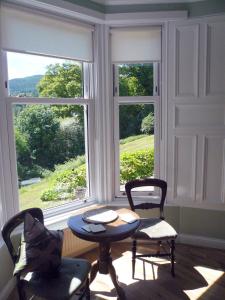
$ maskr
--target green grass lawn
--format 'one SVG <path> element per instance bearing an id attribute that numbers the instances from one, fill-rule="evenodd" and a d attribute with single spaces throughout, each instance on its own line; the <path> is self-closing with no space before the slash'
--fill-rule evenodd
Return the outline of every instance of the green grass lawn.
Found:
<path id="1" fill-rule="evenodd" d="M 40 198 L 43 192 L 51 187 L 53 183 L 55 176 L 54 172 L 44 179 L 41 180 L 41 182 L 21 188 L 19 191 L 20 205 L 21 205 L 20 209 L 25 209 L 31 207 L 31 206 L 36 207 L 40 207 L 44 209 L 63 204 L 68 202 L 68 200 L 61 200 L 56 203 L 56 201 L 42 201 Z M 130 137 L 121 141 L 120 146 L 120 153 L 127 152 L 133 152 L 138 150 L 142 150 L 148 148 L 154 148 L 154 135 L 150 136 L 140 135 L 142 136 Z M 79 161 L 72 160 L 62 165 L 57 167 L 57 170 L 64 170 L 68 165 L 68 168 L 74 167 L 78 167 L 80 164 L 84 163 L 84 158 L 80 157 Z"/>
<path id="2" fill-rule="evenodd" d="M 134 152 L 138 150 L 143 150 L 149 148 L 154 148 L 154 135 L 150 135 L 152 136 L 144 136 L 142 137 L 124 144 L 120 144 L 120 153 L 127 152 Z"/>
<path id="3" fill-rule="evenodd" d="M 43 191 L 48 190 L 52 183 L 52 176 L 50 175 L 49 177 L 42 180 L 38 183 L 23 187 L 19 190 L 19 194 L 21 209 L 24 209 L 32 207 L 30 206 L 36 207 L 40 207 L 44 209 L 49 208 L 56 205 L 56 202 L 57 201 L 51 202 L 53 201 L 42 201 L 40 198 L 43 192 Z M 69 201 L 67 200 L 68 201 L 59 200 L 57 204 L 60 205 L 65 203 Z"/>

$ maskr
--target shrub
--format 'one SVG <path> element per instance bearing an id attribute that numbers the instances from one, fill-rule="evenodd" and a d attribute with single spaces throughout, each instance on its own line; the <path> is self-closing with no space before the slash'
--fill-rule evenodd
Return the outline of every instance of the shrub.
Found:
<path id="1" fill-rule="evenodd" d="M 41 200 L 44 201 L 53 201 L 58 200 L 59 196 L 59 193 L 54 189 L 50 189 L 44 192 L 43 193 L 41 196 Z"/>
<path id="2" fill-rule="evenodd" d="M 63 184 L 68 184 L 68 191 L 72 192 L 75 189 L 79 187 L 86 187 L 86 166 L 85 164 L 75 169 L 70 170 L 66 170 L 62 172 L 59 172 L 59 173 L 56 178 L 56 182 Z"/>
<path id="3" fill-rule="evenodd" d="M 41 199 L 43 201 L 50 201 L 63 200 L 74 197 L 76 193 L 76 190 L 80 188 L 86 187 L 86 165 L 84 164 L 79 167 L 75 169 L 70 169 L 62 171 L 58 171 L 55 180 L 54 186 L 50 189 L 46 191 L 42 194 Z"/>
<path id="4" fill-rule="evenodd" d="M 152 176 L 153 175 L 154 167 L 154 149 L 150 149 L 146 150 L 140 150 L 135 152 L 129 153 L 131 152 L 125 152 L 121 154 L 120 159 L 120 179 L 122 184 L 126 183 L 127 181 L 139 178 L 148 177 Z"/>
<path id="5" fill-rule="evenodd" d="M 153 134 L 154 132 L 154 115 L 151 111 L 142 121 L 141 127 L 141 131 L 146 134 Z"/>
<path id="6" fill-rule="evenodd" d="M 43 201 L 51 201 L 62 200 L 75 197 L 78 190 L 83 190 L 86 186 L 86 166 L 87 165 L 83 164 L 76 168 L 59 171 L 56 172 L 53 187 L 42 194 L 41 199 Z M 121 183 L 123 184 L 128 181 L 134 179 L 139 178 L 148 177 L 153 175 L 154 167 L 154 149 L 150 149 L 146 150 L 140 150 L 132 153 L 128 152 L 122 153 L 120 158 L 121 164 L 120 174 L 121 176 Z"/>

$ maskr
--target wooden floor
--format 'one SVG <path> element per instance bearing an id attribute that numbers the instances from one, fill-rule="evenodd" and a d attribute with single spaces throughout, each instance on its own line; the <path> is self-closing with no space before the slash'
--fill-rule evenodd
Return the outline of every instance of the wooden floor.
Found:
<path id="1" fill-rule="evenodd" d="M 156 300 L 160 299 L 171 300 L 193 299 L 208 300 L 221 300 L 225 299 L 225 251 L 220 250 L 203 248 L 180 244 L 176 246 L 176 267 L 175 265 L 176 278 L 172 277 L 170 271 L 170 265 L 167 260 L 152 258 L 154 259 L 137 260 L 135 279 L 131 278 L 131 257 L 130 244 L 124 243 L 116 244 L 112 247 L 113 264 L 116 270 L 118 277 L 118 281 L 123 288 L 126 294 L 127 300 Z M 92 300 L 109 299 L 113 300 L 117 299 L 115 290 L 111 282 L 109 275 L 98 274 L 90 287 L 91 291 Z M 93 262 L 97 258 L 98 250 L 96 249 L 82 256 Z M 148 249 L 147 245 L 142 245 L 137 252 L 144 253 Z"/>

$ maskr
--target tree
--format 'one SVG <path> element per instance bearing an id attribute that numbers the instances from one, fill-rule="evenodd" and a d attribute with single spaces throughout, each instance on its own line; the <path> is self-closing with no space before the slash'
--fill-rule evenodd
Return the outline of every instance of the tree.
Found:
<path id="1" fill-rule="evenodd" d="M 145 94 L 145 91 L 143 87 L 140 83 L 137 77 L 132 76 L 130 77 L 121 77 L 120 80 L 120 96 L 137 96 Z"/>
<path id="2" fill-rule="evenodd" d="M 82 73 L 80 65 L 68 63 L 49 65 L 45 74 L 40 81 L 37 87 L 39 92 L 39 95 L 45 97 L 54 97 L 65 98 L 72 97 L 70 98 L 77 97 L 82 97 Z"/>
<path id="3" fill-rule="evenodd" d="M 119 96 L 149 96 L 153 94 L 153 64 L 124 64 L 119 67 Z M 153 113 L 153 106 L 140 104 L 141 105 L 128 105 L 120 105 L 120 138 L 125 138 L 132 135 L 137 135 L 141 133 L 141 128 L 142 120 L 152 111 Z"/>
<path id="4" fill-rule="evenodd" d="M 142 120 L 154 109 L 153 105 L 149 104 L 141 104 L 133 105 L 135 104 L 131 104 L 127 105 L 121 105 L 120 108 L 119 112 L 120 128 L 120 139 L 128 137 L 128 136 L 137 135 L 141 134 L 141 128 Z"/>
<path id="5" fill-rule="evenodd" d="M 82 75 L 82 70 L 81 66 L 77 64 L 73 64 L 70 62 L 65 62 L 67 63 L 59 64 L 49 65 L 45 74 L 38 83 L 37 88 L 40 97 L 61 98 L 73 98 L 82 97 L 83 84 Z M 83 121 L 83 110 L 81 106 L 76 105 L 53 105 L 52 108 L 58 117 L 70 117 L 76 114 L 80 120 Z"/>
<path id="6" fill-rule="evenodd" d="M 149 96 L 153 94 L 153 64 L 123 64 L 123 65 L 119 67 L 119 86 L 120 96 Z"/>
<path id="7" fill-rule="evenodd" d="M 142 132 L 146 134 L 153 134 L 154 132 L 154 115 L 151 111 L 149 114 L 149 115 L 142 120 L 141 129 Z"/>
<path id="8" fill-rule="evenodd" d="M 74 117 L 66 118 L 60 121 L 60 130 L 57 135 L 55 147 L 56 146 L 58 150 L 58 155 L 61 159 L 62 162 L 66 161 L 79 155 L 83 155 L 85 151 L 85 142 L 84 131 L 83 126 L 76 116 Z"/>
<path id="9" fill-rule="evenodd" d="M 27 105 L 19 114 L 16 120 L 16 126 L 23 135 L 26 140 L 29 147 L 30 153 L 30 157 L 33 163 L 38 165 L 44 168 L 52 169 L 57 162 L 57 150 L 55 146 L 55 140 L 58 132 L 60 128 L 60 122 L 56 117 L 54 113 L 49 106 L 45 105 Z"/>

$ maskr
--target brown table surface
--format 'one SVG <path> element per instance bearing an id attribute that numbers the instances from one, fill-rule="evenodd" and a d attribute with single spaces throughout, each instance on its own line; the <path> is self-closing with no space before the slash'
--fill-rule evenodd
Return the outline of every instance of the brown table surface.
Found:
<path id="1" fill-rule="evenodd" d="M 103 240 L 106 241 L 112 242 L 122 240 L 130 236 L 134 233 L 137 228 L 139 224 L 139 216 L 134 212 L 130 210 L 125 208 L 120 208 L 122 209 L 117 209 L 113 210 L 116 211 L 118 215 L 128 213 L 133 215 L 133 216 L 138 220 L 132 223 L 127 223 L 121 220 L 120 217 L 111 223 L 105 224 L 102 225 L 106 228 L 106 231 L 97 233 L 88 232 L 82 228 L 84 225 L 89 224 L 83 220 L 83 214 L 78 215 L 70 217 L 68 221 L 68 225 L 69 227 L 75 235 L 82 239 L 89 241 L 95 242 L 99 242 Z"/>
<path id="2" fill-rule="evenodd" d="M 122 208 L 118 209 L 113 209 L 119 215 L 128 213 L 133 215 L 137 220 L 132 223 L 127 223 L 121 220 L 119 216 L 117 220 L 110 223 L 104 224 L 106 231 L 97 233 L 88 232 L 81 227 L 87 224 L 83 219 L 83 214 L 78 215 L 70 217 L 68 221 L 68 226 L 76 236 L 80 238 L 88 241 L 95 242 L 99 243 L 99 257 L 98 261 L 93 264 L 90 277 L 90 281 L 92 282 L 96 276 L 98 271 L 103 274 L 110 274 L 112 281 L 121 300 L 126 299 L 125 293 L 119 285 L 117 279 L 114 267 L 112 266 L 111 250 L 110 246 L 111 242 L 119 241 L 124 239 L 130 236 L 135 232 L 138 227 L 140 223 L 139 216 L 134 212 L 126 208 Z M 109 208 L 110 211 L 113 208 Z"/>

